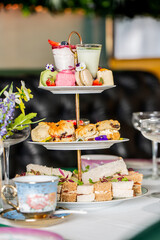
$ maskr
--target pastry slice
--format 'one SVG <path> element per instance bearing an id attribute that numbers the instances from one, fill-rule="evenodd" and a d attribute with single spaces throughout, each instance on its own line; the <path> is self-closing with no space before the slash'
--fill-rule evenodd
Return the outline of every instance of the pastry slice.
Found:
<path id="1" fill-rule="evenodd" d="M 44 142 L 48 140 L 51 140 L 51 135 L 50 137 L 49 131 L 50 125 L 48 123 L 44 122 L 40 122 L 35 128 L 31 130 L 31 137 L 32 141 L 40 142 Z"/>
<path id="2" fill-rule="evenodd" d="M 98 132 L 96 128 L 96 125 L 94 124 L 89 124 L 84 126 L 79 126 L 76 130 L 76 139 L 78 140 L 87 141 L 91 140 L 89 141 L 93 140 L 92 141 L 96 139 L 94 138 L 98 136 Z"/>

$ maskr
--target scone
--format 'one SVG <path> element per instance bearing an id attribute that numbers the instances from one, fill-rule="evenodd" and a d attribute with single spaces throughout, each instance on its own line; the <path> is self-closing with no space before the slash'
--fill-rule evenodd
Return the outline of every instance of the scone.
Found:
<path id="1" fill-rule="evenodd" d="M 52 125 L 51 123 L 49 130 L 49 133 L 53 139 L 53 141 L 58 142 L 70 142 L 75 140 L 75 128 L 73 122 L 69 122 L 64 120 L 62 120 L 58 122 L 57 123 Z"/>
<path id="2" fill-rule="evenodd" d="M 50 123 L 42 122 L 40 122 L 31 132 L 31 137 L 32 141 L 40 142 L 44 142 L 51 139 L 51 137 L 49 133 L 50 125 Z"/>
<path id="3" fill-rule="evenodd" d="M 94 124 L 90 124 L 83 126 L 79 126 L 76 130 L 76 139 L 79 140 L 86 141 L 91 140 L 95 140 L 95 136 L 96 137 L 98 136 L 98 132 L 96 128 L 96 125 Z"/>
<path id="4" fill-rule="evenodd" d="M 116 120 L 103 120 L 105 121 L 97 122 L 96 125 L 97 131 L 99 132 L 99 136 L 104 135 L 106 135 L 109 141 L 110 140 L 118 140 L 120 137 L 119 128 L 120 130 L 120 123 Z"/>

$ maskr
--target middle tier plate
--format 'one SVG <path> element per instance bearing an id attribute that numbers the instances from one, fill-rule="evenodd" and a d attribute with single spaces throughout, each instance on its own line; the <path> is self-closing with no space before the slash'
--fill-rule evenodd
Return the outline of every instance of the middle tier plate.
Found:
<path id="1" fill-rule="evenodd" d="M 50 86 L 39 86 L 39 88 L 52 92 L 54 94 L 91 94 L 100 93 L 104 91 L 105 90 L 110 89 L 114 87 L 116 87 L 116 85 L 106 86 L 107 85 L 103 85 L 99 86 L 52 86 L 54 87 Z"/>
<path id="2" fill-rule="evenodd" d="M 115 140 L 97 141 L 87 141 L 63 142 L 38 142 L 28 141 L 28 143 L 37 145 L 41 145 L 48 149 L 49 150 L 84 150 L 99 149 L 103 149 L 110 148 L 113 144 L 118 143 L 122 143 L 130 140 L 126 138 L 121 139 L 123 140 Z"/>

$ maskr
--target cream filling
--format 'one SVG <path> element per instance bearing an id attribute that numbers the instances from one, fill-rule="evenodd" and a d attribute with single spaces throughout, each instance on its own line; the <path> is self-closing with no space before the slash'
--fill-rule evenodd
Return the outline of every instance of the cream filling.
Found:
<path id="1" fill-rule="evenodd" d="M 108 191 L 95 191 L 95 194 L 101 194 L 108 193 Z"/>
<path id="2" fill-rule="evenodd" d="M 119 132 L 117 130 L 113 130 L 105 129 L 107 130 L 103 130 L 99 132 L 101 135 L 113 134 L 114 133 Z"/>

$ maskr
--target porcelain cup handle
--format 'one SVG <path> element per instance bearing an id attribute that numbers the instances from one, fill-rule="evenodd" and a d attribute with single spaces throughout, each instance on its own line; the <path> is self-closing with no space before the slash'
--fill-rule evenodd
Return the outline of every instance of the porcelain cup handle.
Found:
<path id="1" fill-rule="evenodd" d="M 13 191 L 12 197 L 13 195 L 14 199 L 17 195 L 17 190 L 14 186 L 6 184 L 6 185 L 3 186 L 1 190 L 1 195 L 4 201 L 8 203 L 6 204 L 9 204 L 10 205 L 18 211 L 19 211 L 18 201 L 17 200 L 17 205 L 16 205 L 10 201 L 11 200 L 6 199 L 4 192 L 6 188 L 11 188 Z"/>

